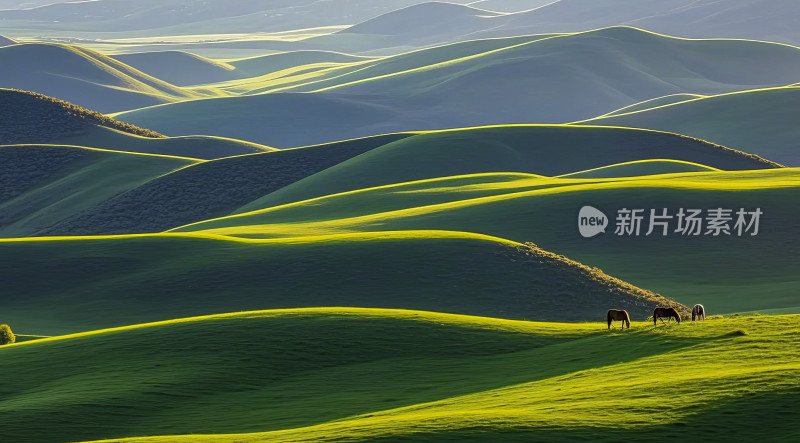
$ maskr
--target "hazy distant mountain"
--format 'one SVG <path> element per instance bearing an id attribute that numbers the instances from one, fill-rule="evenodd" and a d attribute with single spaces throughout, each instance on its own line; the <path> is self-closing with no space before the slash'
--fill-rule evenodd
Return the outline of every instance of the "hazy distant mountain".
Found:
<path id="1" fill-rule="evenodd" d="M 16 44 L 16 41 L 10 38 L 0 35 L 0 47 Z"/>
<path id="2" fill-rule="evenodd" d="M 465 57 L 471 44 L 480 46 L 486 42 L 465 43 L 454 49 L 454 60 L 442 60 L 445 49 L 431 49 L 382 60 L 346 73 L 279 93 L 184 102 L 130 111 L 118 115 L 119 119 L 173 135 L 206 133 L 249 140 L 281 148 L 311 144 L 389 132 L 512 123 L 564 123 L 592 117 L 648 99 L 679 93 L 712 94 L 793 83 L 800 68 L 800 49 L 784 45 L 730 40 L 692 41 L 666 37 L 630 28 L 611 28 L 603 30 L 525 43 L 514 44 Z"/>
<path id="3" fill-rule="evenodd" d="M 22 44 L 0 48 L 0 88 L 14 88 L 34 91 L 64 100 L 102 112 L 110 112 L 146 106 L 200 96 L 140 72 L 97 52 L 74 46 L 51 44 Z"/>
<path id="4" fill-rule="evenodd" d="M 77 33 L 99 31 L 109 32 L 150 30 L 164 28 L 170 28 L 180 33 L 225 33 L 282 31 L 302 28 L 335 25 L 351 25 L 400 8 L 424 2 L 420 0 L 329 0 L 325 1 L 309 0 L 272 0 L 268 2 L 253 0 L 98 0 L 79 2 L 69 2 L 16 11 L 0 11 L 0 20 L 12 20 L 21 27 L 48 30 L 69 30 Z M 468 3 L 468 0 L 455 0 L 451 3 Z M 56 3 L 39 1 L 40 4 Z"/>

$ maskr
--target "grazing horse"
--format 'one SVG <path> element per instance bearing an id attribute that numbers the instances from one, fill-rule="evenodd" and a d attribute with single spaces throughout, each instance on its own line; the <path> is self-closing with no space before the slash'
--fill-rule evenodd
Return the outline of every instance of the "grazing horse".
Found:
<path id="1" fill-rule="evenodd" d="M 705 320 L 706 316 L 704 306 L 700 304 L 696 304 L 692 309 L 692 321 L 695 321 L 696 317 L 699 320 Z"/>
<path id="2" fill-rule="evenodd" d="M 630 327 L 630 317 L 627 311 L 623 310 L 618 310 L 612 309 L 608 311 L 607 316 L 608 330 L 611 327 L 612 321 L 622 321 L 622 329 L 624 329 L 627 323 L 628 330 Z"/>
<path id="3" fill-rule="evenodd" d="M 665 308 L 659 307 L 654 309 L 653 316 L 654 325 L 657 325 L 657 320 L 661 318 L 668 318 L 670 322 L 672 318 L 675 318 L 678 323 L 680 323 L 681 319 L 679 314 L 675 308 L 669 307 Z"/>

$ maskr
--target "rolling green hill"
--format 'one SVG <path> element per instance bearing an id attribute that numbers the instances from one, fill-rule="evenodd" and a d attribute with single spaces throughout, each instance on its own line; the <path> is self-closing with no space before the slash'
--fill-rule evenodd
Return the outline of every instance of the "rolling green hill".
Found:
<path id="1" fill-rule="evenodd" d="M 677 304 L 658 295 L 608 276 L 601 271 L 534 247 L 478 234 L 435 231 L 403 232 L 328 236 L 270 240 L 246 240 L 230 237 L 171 234 L 107 237 L 72 237 L 0 240 L 0 275 L 12 297 L 3 303 L 3 321 L 14 325 L 16 331 L 49 335 L 168 319 L 184 315 L 198 315 L 245 310 L 293 307 L 336 306 L 403 308 L 517 319 L 533 319 L 557 321 L 583 321 L 602 318 L 609 306 L 618 306 L 637 318 L 645 318 L 656 305 Z M 580 307 L 563 310 L 564 305 Z"/>
<path id="2" fill-rule="evenodd" d="M 158 133 L 115 120 L 98 113 L 58 99 L 26 91 L 0 88 L 0 100 L 6 105 L 0 108 L 0 145 L 19 144 L 57 144 L 83 146 L 102 149 L 209 159 L 238 155 L 273 151 L 273 148 L 244 141 L 207 136 L 166 137 Z"/>
<path id="3" fill-rule="evenodd" d="M 699 140 L 673 134 L 608 127 L 584 127 L 557 125 L 521 125 L 474 128 L 421 133 L 384 145 L 285 187 L 244 206 L 239 212 L 255 210 L 330 194 L 395 183 L 455 175 L 491 172 L 519 172 L 553 176 L 625 162 L 652 159 L 669 159 L 686 161 L 726 170 L 772 168 L 776 164 Z"/>
<path id="4" fill-rule="evenodd" d="M 182 227 L 175 231 L 260 238 L 421 229 L 430 229 L 472 232 L 505 238 L 520 242 L 533 242 L 543 248 L 600 268 L 635 285 L 654 290 L 685 304 L 703 303 L 712 312 L 735 312 L 771 309 L 800 310 L 796 297 L 800 282 L 793 270 L 800 265 L 800 246 L 797 242 L 798 207 L 786 203 L 797 200 L 800 189 L 800 173 L 797 169 L 783 168 L 757 171 L 717 171 L 606 179 L 578 179 L 484 175 L 448 178 L 368 189 L 299 202 Z M 731 236 L 686 236 L 673 232 L 665 238 L 657 225 L 654 235 L 647 236 L 649 211 L 664 209 L 672 216 L 670 230 L 677 229 L 676 214 L 680 208 L 698 208 L 706 211 L 713 208 L 732 209 Z M 587 240 L 578 234 L 577 213 L 585 204 L 600 209 L 610 218 L 605 234 Z M 647 210 L 639 236 L 615 236 L 617 211 L 623 208 Z M 763 213 L 758 234 L 737 236 L 734 227 L 740 207 L 750 211 L 760 208 Z"/>
<path id="5" fill-rule="evenodd" d="M 381 145 L 406 137 L 408 134 L 391 134 L 303 148 L 282 150 L 256 155 L 237 156 L 201 163 L 164 176 L 115 197 L 39 233 L 46 235 L 70 235 L 119 234 L 163 231 L 180 225 L 229 214 L 239 207 L 264 195 Z"/>
<path id="6" fill-rule="evenodd" d="M 800 109 L 800 87 L 788 87 L 748 91 L 701 98 L 617 116 L 597 118 L 578 123 L 594 125 L 612 125 L 645 128 L 677 132 L 762 156 L 788 166 L 800 166 L 800 130 L 793 117 Z"/>
<path id="7" fill-rule="evenodd" d="M 173 135 L 205 133 L 245 139 L 283 148 L 391 132 L 516 123 L 563 123 L 593 117 L 646 100 L 673 94 L 716 94 L 760 87 L 783 86 L 797 81 L 795 73 L 800 71 L 800 49 L 792 46 L 760 42 L 732 40 L 687 40 L 664 36 L 632 28 L 617 27 L 573 34 L 476 41 L 429 49 L 380 60 L 331 66 L 302 67 L 253 79 L 235 80 L 214 86 L 229 93 L 261 94 L 182 102 L 116 113 L 115 118 Z"/>
<path id="8" fill-rule="evenodd" d="M 631 331 L 607 333 L 602 323 L 570 324 L 522 322 L 421 312 L 339 308 L 250 312 L 179 320 L 28 342 L 0 348 L 0 367 L 6 374 L 25 373 L 25 378 L 0 380 L 0 422 L 5 436 L 19 443 L 70 441 L 105 438 L 128 442 L 383 441 L 550 441 L 645 439 L 649 437 L 682 438 L 690 431 L 697 439 L 782 439 L 798 429 L 795 410 L 800 404 L 797 370 L 797 316 L 739 317 L 665 327 L 635 322 Z M 160 434 L 165 437 L 149 439 L 130 437 Z M 760 422 L 759 428 L 739 425 Z"/>
<path id="9" fill-rule="evenodd" d="M 106 113 L 207 96 L 198 92 L 185 90 L 143 73 L 98 52 L 76 46 L 59 44 L 32 43 L 9 46 L 0 49 L 0 63 L 5 67 L 0 73 L 0 87 L 30 90 L 51 96 Z"/>
<path id="10" fill-rule="evenodd" d="M 13 145 L 0 147 L 0 237 L 22 237 L 31 235 L 130 189 L 135 188 L 159 176 L 196 163 L 195 159 L 107 151 L 71 146 L 45 145 Z"/>

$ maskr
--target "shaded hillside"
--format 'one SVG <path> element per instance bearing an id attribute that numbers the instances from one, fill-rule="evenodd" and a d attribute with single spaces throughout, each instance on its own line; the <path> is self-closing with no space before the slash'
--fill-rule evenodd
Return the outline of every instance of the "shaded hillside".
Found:
<path id="1" fill-rule="evenodd" d="M 536 248 L 490 237 L 464 233 L 417 231 L 245 242 L 231 239 L 162 235 L 131 237 L 14 240 L 0 241 L 0 275 L 14 297 L 3 304 L 4 320 L 15 325 L 16 330 L 33 330 L 48 334 L 170 319 L 180 315 L 195 315 L 268 308 L 338 306 L 401 308 L 517 319 L 539 319 L 551 321 L 584 321 L 602 318 L 610 305 L 626 309 L 637 318 L 645 318 L 656 305 L 671 301 L 568 259 Z M 566 305 L 579 307 L 575 309 L 557 309 Z M 43 305 L 59 309 L 42 310 Z"/>
<path id="2" fill-rule="evenodd" d="M 110 56 L 116 60 L 159 79 L 178 86 L 186 86 L 220 82 L 238 77 L 233 73 L 234 67 L 230 65 L 193 54 L 181 51 L 161 51 L 157 52 L 132 53 Z"/>
<path id="3" fill-rule="evenodd" d="M 20 90 L 0 89 L 0 141 L 0 145 L 15 144 L 63 144 L 124 151 L 207 159 L 270 151 L 275 149 L 264 146 L 238 140 L 207 136 L 166 137 L 153 131 L 118 121 L 93 111 L 47 96 Z"/>
<path id="4" fill-rule="evenodd" d="M 447 176 L 488 172 L 521 172 L 552 176 L 570 173 L 619 163 L 657 158 L 687 161 L 726 170 L 772 168 L 777 166 L 771 162 L 699 140 L 674 134 L 618 128 L 596 127 L 556 126 L 502 126 L 423 133 L 385 145 L 297 182 L 247 205 L 241 210 L 253 210 L 335 193 L 401 182 Z"/>
<path id="5" fill-rule="evenodd" d="M 28 236 L 128 190 L 135 188 L 157 177 L 198 162 L 192 159 L 96 150 L 73 146 L 37 145 L 15 145 L 11 146 L 0 146 L 0 237 L 21 237 Z"/>
<path id="6" fill-rule="evenodd" d="M 271 94 L 190 101 L 148 108 L 115 114 L 115 118 L 123 121 L 152 127 L 174 136 L 204 133 L 218 136 L 244 139 L 282 149 L 374 135 L 393 131 L 393 127 L 403 127 L 409 130 L 432 127 L 427 114 L 416 114 L 380 103 L 338 94 L 271 93 Z"/>
<path id="7" fill-rule="evenodd" d="M 271 152 L 263 154 L 233 157 L 201 163 L 164 176 L 91 208 L 39 233 L 44 235 L 115 234 L 150 232 L 160 232 L 180 225 L 229 214 L 237 208 L 259 197 L 381 145 L 406 137 L 403 133 L 328 144 L 312 147 Z"/>
<path id="8" fill-rule="evenodd" d="M 675 94 L 714 94 L 770 86 L 781 86 L 796 82 L 796 72 L 800 72 L 800 48 L 761 42 L 718 40 L 701 41 L 677 39 L 630 28 L 613 28 L 557 37 L 480 41 L 430 49 L 360 64 L 287 77 L 230 82 L 230 90 L 274 93 L 241 97 L 191 101 L 135 110 L 115 115 L 119 119 L 174 135 L 205 133 L 246 139 L 276 147 L 299 146 L 382 133 L 510 123 L 564 123 L 601 115 L 638 102 Z"/>
<path id="9" fill-rule="evenodd" d="M 17 43 L 16 41 L 10 38 L 0 35 L 0 47 L 12 45 Z"/>
<path id="10" fill-rule="evenodd" d="M 800 166 L 800 130 L 795 117 L 800 110 L 800 87 L 748 91 L 697 99 L 623 115 L 588 120 L 579 124 L 626 126 L 671 131 L 693 136 L 762 156 L 788 166 Z"/>
<path id="11" fill-rule="evenodd" d="M 103 126 L 126 133 L 147 137 L 156 138 L 164 136 L 153 131 L 118 121 L 68 102 L 33 92 L 0 88 L 0 144 L 13 144 L 51 141 L 74 135 L 79 135 L 92 126 Z"/>
<path id="12" fill-rule="evenodd" d="M 30 90 L 45 94 L 105 113 L 137 108 L 200 96 L 194 92 L 186 91 L 143 73 L 97 52 L 75 46 L 43 43 L 8 46 L 0 49 L 0 63 L 5 67 L 0 73 L 0 87 Z"/>
<path id="13" fill-rule="evenodd" d="M 231 66 L 235 67 L 235 73 L 238 78 L 243 78 L 261 75 L 289 68 L 305 65 L 320 63 L 345 63 L 369 60 L 369 58 L 336 52 L 326 51 L 303 51 L 301 50 L 235 60 L 228 62 Z"/>

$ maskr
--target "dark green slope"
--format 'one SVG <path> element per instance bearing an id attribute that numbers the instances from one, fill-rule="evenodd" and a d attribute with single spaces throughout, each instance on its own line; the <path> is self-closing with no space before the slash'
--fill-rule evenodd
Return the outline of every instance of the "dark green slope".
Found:
<path id="1" fill-rule="evenodd" d="M 228 214 L 244 204 L 287 185 L 381 145 L 406 137 L 406 134 L 394 134 L 303 148 L 284 150 L 255 155 L 239 156 L 201 163 L 164 176 L 101 203 L 38 233 L 44 235 L 73 235 L 120 234 L 163 231 L 181 225 Z"/>
<path id="2" fill-rule="evenodd" d="M 157 177 L 198 162 L 193 159 L 97 150 L 73 146 L 41 145 L 0 146 L 0 237 L 18 237 L 29 236 L 109 199 L 121 193 L 137 187 Z"/>
<path id="3" fill-rule="evenodd" d="M 160 235 L 156 236 L 19 241 L 0 241 L 0 277 L 11 296 L 2 302 L 3 321 L 14 325 L 15 330 L 46 335 L 198 315 L 258 309 L 327 306 L 401 308 L 507 318 L 558 321 L 583 321 L 602 318 L 609 306 L 620 306 L 638 318 L 645 318 L 657 304 L 670 301 L 565 258 L 534 248 L 493 238 L 466 234 L 417 231 L 409 233 L 303 238 L 273 242 L 241 242 L 216 238 L 200 238 Z M 576 309 L 560 309 L 565 305 L 581 306 Z"/>

